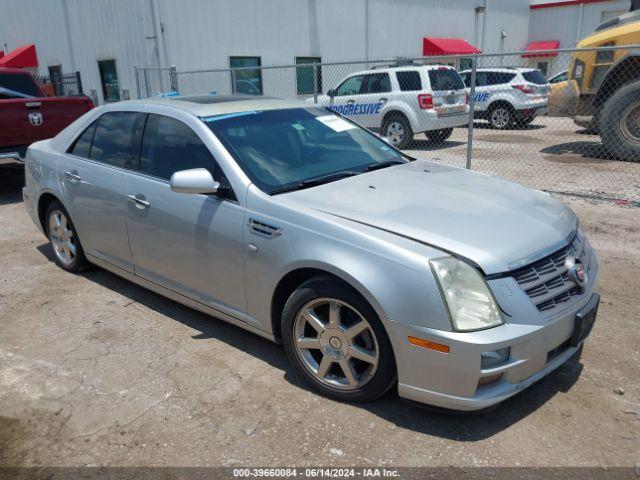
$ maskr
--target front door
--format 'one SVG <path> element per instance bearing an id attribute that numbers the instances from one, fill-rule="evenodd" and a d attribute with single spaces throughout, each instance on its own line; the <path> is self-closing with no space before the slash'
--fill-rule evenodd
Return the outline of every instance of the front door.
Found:
<path id="1" fill-rule="evenodd" d="M 195 132 L 187 125 L 171 117 L 149 114 L 141 149 L 139 173 L 131 173 L 126 177 L 125 190 L 128 199 L 127 212 L 127 225 L 136 275 L 209 306 L 242 319 L 246 311 L 244 284 L 243 235 L 244 208 L 239 205 L 227 181 L 209 150 Z M 169 180 L 174 172 L 193 168 L 207 168 L 222 187 L 218 195 L 182 194 L 170 191 Z"/>

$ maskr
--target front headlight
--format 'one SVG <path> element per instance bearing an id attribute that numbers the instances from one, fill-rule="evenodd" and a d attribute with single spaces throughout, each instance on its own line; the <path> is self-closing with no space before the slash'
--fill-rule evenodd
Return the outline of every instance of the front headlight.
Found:
<path id="1" fill-rule="evenodd" d="M 467 263 L 452 256 L 430 260 L 430 264 L 440 289 L 454 328 L 458 331 L 468 331 L 479 330 L 497 326 L 504 323 L 501 316 L 499 308 L 484 279 L 477 270 Z"/>

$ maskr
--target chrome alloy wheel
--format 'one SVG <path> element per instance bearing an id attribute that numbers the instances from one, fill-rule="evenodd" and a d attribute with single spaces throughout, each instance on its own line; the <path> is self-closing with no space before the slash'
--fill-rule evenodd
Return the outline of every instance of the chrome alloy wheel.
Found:
<path id="1" fill-rule="evenodd" d="M 66 266 L 71 265 L 76 257 L 77 250 L 75 233 L 69 221 L 66 216 L 62 211 L 56 209 L 51 211 L 49 218 L 49 235 L 56 257 Z"/>
<path id="2" fill-rule="evenodd" d="M 640 104 L 634 103 L 625 109 L 620 118 L 620 130 L 627 141 L 634 143 L 640 143 Z"/>
<path id="3" fill-rule="evenodd" d="M 380 352 L 375 334 L 370 324 L 356 309 L 345 302 L 331 298 L 321 298 L 310 301 L 301 308 L 294 322 L 294 334 L 295 350 L 302 363 L 315 379 L 330 387 L 342 390 L 354 390 L 362 387 L 372 379 L 378 367 Z"/>
<path id="4" fill-rule="evenodd" d="M 406 134 L 404 126 L 400 122 L 396 121 L 391 121 L 387 126 L 385 134 L 385 137 L 389 139 L 390 143 L 393 145 L 397 145 L 401 143 L 404 139 Z"/>
<path id="5" fill-rule="evenodd" d="M 491 116 L 491 122 L 495 127 L 500 128 L 504 128 L 508 126 L 510 121 L 510 113 L 506 108 L 499 107 L 492 111 Z"/>

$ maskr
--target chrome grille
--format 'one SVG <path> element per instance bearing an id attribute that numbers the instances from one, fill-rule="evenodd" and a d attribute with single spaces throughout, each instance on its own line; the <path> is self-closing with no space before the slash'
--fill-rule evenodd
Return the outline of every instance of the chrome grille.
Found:
<path id="1" fill-rule="evenodd" d="M 570 278 L 568 270 L 565 264 L 567 257 L 572 256 L 576 258 L 580 258 L 588 274 L 590 262 L 590 253 L 583 234 L 578 232 L 569 245 L 540 260 L 521 268 L 513 273 L 513 277 L 540 311 L 546 314 L 552 314 L 571 303 L 576 297 L 582 294 L 583 289 Z"/>

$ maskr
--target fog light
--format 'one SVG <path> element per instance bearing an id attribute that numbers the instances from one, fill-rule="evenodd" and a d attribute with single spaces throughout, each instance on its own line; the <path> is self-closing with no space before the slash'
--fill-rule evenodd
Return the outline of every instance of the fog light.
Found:
<path id="1" fill-rule="evenodd" d="M 486 369 L 494 367 L 500 364 L 505 362 L 509 358 L 510 354 L 510 348 L 508 347 L 506 348 L 500 349 L 492 351 L 483 352 L 481 355 L 481 369 Z"/>

